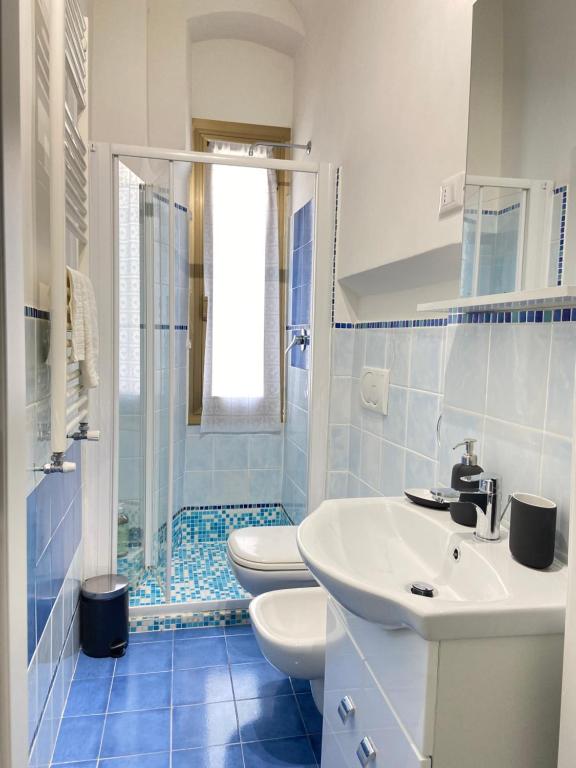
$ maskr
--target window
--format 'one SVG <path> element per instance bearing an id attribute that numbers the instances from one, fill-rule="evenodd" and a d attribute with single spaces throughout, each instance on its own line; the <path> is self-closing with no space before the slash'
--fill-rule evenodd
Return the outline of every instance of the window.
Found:
<path id="1" fill-rule="evenodd" d="M 190 207 L 193 212 L 193 236 L 191 240 L 190 332 L 189 377 L 189 424 L 199 424 L 202 416 L 203 379 L 206 350 L 207 301 L 204 292 L 204 247 L 207 183 L 210 174 L 213 287 L 212 296 L 211 393 L 217 397 L 260 397 L 264 389 L 264 316 L 265 258 L 254 258 L 255 253 L 264 253 L 264 240 L 266 236 L 266 204 L 269 192 L 267 171 L 228 166 L 194 167 L 190 192 Z M 200 120 L 192 120 L 193 146 L 196 151 L 221 151 L 227 154 L 246 154 L 247 145 L 260 141 L 289 142 L 291 129 Z M 283 343 L 285 320 L 286 204 L 288 192 L 287 174 L 279 172 L 277 176 L 277 188 L 280 312 L 278 328 L 280 347 Z M 280 355 L 280 376 L 282 393 L 284 356 Z M 234 324 L 229 319 L 242 316 L 243 323 Z M 284 150 L 276 150 L 274 156 L 285 157 Z M 246 327 L 250 327 L 250 344 L 246 338 Z M 241 228 L 242 238 L 235 236 Z"/>

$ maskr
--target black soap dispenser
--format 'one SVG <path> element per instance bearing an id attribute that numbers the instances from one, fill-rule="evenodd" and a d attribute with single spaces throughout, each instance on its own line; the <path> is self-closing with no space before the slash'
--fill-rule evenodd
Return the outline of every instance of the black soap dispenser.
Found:
<path id="1" fill-rule="evenodd" d="M 451 484 L 452 489 L 460 492 L 460 498 L 458 502 L 452 502 L 449 508 L 452 519 L 457 523 L 471 527 L 475 527 L 477 514 L 475 504 L 482 506 L 482 501 L 475 492 L 479 490 L 479 482 L 462 479 L 482 474 L 483 468 L 478 464 L 477 455 L 473 452 L 476 439 L 467 438 L 462 442 L 456 445 L 453 450 L 461 446 L 466 446 L 460 462 L 454 465 L 452 469 Z"/>

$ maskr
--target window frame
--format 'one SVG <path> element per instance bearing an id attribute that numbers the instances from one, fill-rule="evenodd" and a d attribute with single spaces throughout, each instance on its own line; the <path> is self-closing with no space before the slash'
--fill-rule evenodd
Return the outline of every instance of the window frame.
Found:
<path id="1" fill-rule="evenodd" d="M 189 209 L 192 213 L 192 219 L 189 225 L 189 325 L 188 382 L 188 425 L 200 425 L 202 412 L 203 380 L 207 309 L 207 303 L 204 294 L 204 277 L 203 266 L 204 244 L 203 230 L 204 214 L 204 165 L 195 163 L 192 168 L 189 191 Z M 192 147 L 194 151 L 207 152 L 209 141 L 226 141 L 249 144 L 264 141 L 287 143 L 291 142 L 291 128 L 285 127 L 242 123 L 192 118 Z M 279 344 L 280 352 L 281 412 L 284 413 L 284 375 L 285 361 L 283 352 L 286 316 L 287 257 L 289 217 L 287 213 L 290 190 L 289 172 L 277 170 L 278 184 L 279 272 L 280 308 Z M 280 148 L 273 151 L 276 159 L 290 159 L 290 150 Z"/>

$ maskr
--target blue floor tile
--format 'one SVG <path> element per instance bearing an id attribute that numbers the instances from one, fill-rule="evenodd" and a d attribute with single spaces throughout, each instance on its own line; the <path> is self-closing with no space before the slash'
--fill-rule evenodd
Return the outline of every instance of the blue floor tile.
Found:
<path id="1" fill-rule="evenodd" d="M 185 669 L 224 665 L 227 663 L 226 644 L 226 640 L 223 638 L 211 638 L 192 640 L 185 640 L 179 641 L 174 644 L 174 669 Z"/>
<path id="2" fill-rule="evenodd" d="M 242 745 L 246 768 L 316 768 L 316 760 L 308 739 L 304 738 L 294 738 L 292 739 L 284 739 L 253 742 Z"/>
<path id="3" fill-rule="evenodd" d="M 173 706 L 232 701 L 234 698 L 228 665 L 195 669 L 178 670 L 174 675 L 173 690 Z"/>
<path id="4" fill-rule="evenodd" d="M 279 739 L 306 735 L 301 716 L 294 695 L 237 701 L 237 706 L 240 731 L 242 741 L 259 741 L 269 739 Z"/>
<path id="5" fill-rule="evenodd" d="M 322 725 L 323 721 L 322 716 L 318 710 L 311 694 L 297 694 L 297 700 L 300 710 L 306 731 L 309 734 L 316 734 L 322 732 Z"/>
<path id="6" fill-rule="evenodd" d="M 310 681 L 295 678 L 291 678 L 292 685 L 295 693 L 311 693 Z"/>
<path id="7" fill-rule="evenodd" d="M 103 714 L 106 712 L 112 679 L 111 677 L 105 677 L 101 678 L 89 678 L 73 680 L 68 696 L 65 712 L 65 716 L 75 716 L 82 715 Z"/>
<path id="8" fill-rule="evenodd" d="M 91 760 L 89 761 L 74 762 L 60 763 L 52 763 L 52 768 L 97 768 L 97 760 Z"/>
<path id="9" fill-rule="evenodd" d="M 232 665 L 231 669 L 234 692 L 236 699 L 262 698 L 268 696 L 273 696 L 293 693 L 289 677 L 280 672 L 266 661 L 249 663 Z"/>
<path id="10" fill-rule="evenodd" d="M 222 636 L 224 635 L 224 627 L 201 627 L 199 628 L 188 628 L 176 630 L 174 634 L 175 641 L 187 639 L 196 639 L 209 637 Z"/>
<path id="11" fill-rule="evenodd" d="M 229 636 L 241 634 L 242 635 L 249 634 L 253 633 L 252 627 L 249 623 L 244 625 L 237 625 L 225 627 L 225 635 Z"/>
<path id="12" fill-rule="evenodd" d="M 227 638 L 228 654 L 230 664 L 247 663 L 257 661 L 262 661 L 264 658 L 256 641 L 253 635 L 239 635 Z"/>
<path id="13" fill-rule="evenodd" d="M 168 672 L 117 676 L 113 680 L 108 712 L 114 712 L 148 709 L 159 709 L 171 706 L 171 700 L 172 671 Z"/>
<path id="14" fill-rule="evenodd" d="M 90 760 L 98 757 L 104 721 L 104 715 L 62 718 L 60 729 L 54 753 L 54 763 Z"/>
<path id="15" fill-rule="evenodd" d="M 78 657 L 78 660 L 75 671 L 75 678 L 78 679 L 100 677 L 109 677 L 113 675 L 115 666 L 115 659 L 107 657 L 105 658 L 93 658 L 88 656 L 81 652 Z"/>
<path id="16" fill-rule="evenodd" d="M 322 733 L 317 733 L 309 736 L 310 741 L 314 755 L 319 766 L 321 763 L 321 759 L 322 737 Z"/>
<path id="17" fill-rule="evenodd" d="M 170 753 L 166 752 L 163 753 L 114 758 L 108 758 L 100 760 L 98 768 L 170 768 Z"/>
<path id="18" fill-rule="evenodd" d="M 149 753 L 170 751 L 170 709 L 157 709 L 108 715 L 103 735 L 101 756 L 106 757 L 144 754 Z"/>
<path id="19" fill-rule="evenodd" d="M 117 660 L 115 672 L 115 675 L 139 674 L 165 671 L 169 671 L 172 667 L 172 645 L 168 643 L 160 642 L 137 644 L 131 648 L 125 656 Z"/>
<path id="20" fill-rule="evenodd" d="M 195 748 L 230 744 L 239 742 L 239 737 L 234 702 L 229 702 L 211 704 L 173 708 L 172 739 L 173 750 Z"/>
<path id="21" fill-rule="evenodd" d="M 129 645 L 150 642 L 173 642 L 174 632 L 170 630 L 163 631 L 139 632 L 134 632 L 129 635 Z"/>
<path id="22" fill-rule="evenodd" d="M 219 746 L 206 749 L 198 749 L 179 751 L 173 752 L 172 761 L 172 768 L 244 768 L 242 753 L 240 745 L 233 745 L 224 747 Z"/>

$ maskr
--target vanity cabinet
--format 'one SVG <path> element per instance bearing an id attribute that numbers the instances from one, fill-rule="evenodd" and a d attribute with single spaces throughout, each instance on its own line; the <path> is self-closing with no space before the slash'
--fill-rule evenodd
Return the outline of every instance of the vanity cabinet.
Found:
<path id="1" fill-rule="evenodd" d="M 556 768 L 562 667 L 563 635 L 555 635 L 440 641 L 427 641 L 410 629 L 389 629 L 356 617 L 330 598 L 328 608 L 322 768 L 358 768 L 363 765 L 379 768 L 477 768 Z"/>

